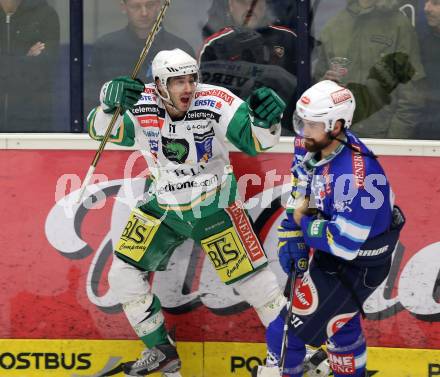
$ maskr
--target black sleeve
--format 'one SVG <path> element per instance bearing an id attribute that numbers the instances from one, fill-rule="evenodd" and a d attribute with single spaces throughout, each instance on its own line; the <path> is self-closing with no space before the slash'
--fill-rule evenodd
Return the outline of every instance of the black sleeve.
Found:
<path id="1" fill-rule="evenodd" d="M 6 87 L 10 86 L 23 85 L 22 82 L 26 85 L 32 85 L 34 89 L 46 87 L 48 82 L 53 79 L 54 72 L 58 59 L 60 36 L 60 27 L 58 15 L 53 8 L 46 6 L 35 12 L 34 16 L 41 28 L 38 29 L 39 33 L 35 33 L 29 43 L 25 48 L 26 52 L 21 55 L 17 54 L 9 55 L 0 55 L 0 78 Z M 26 56 L 27 51 L 37 42 L 41 42 L 45 43 L 45 49 L 37 56 Z"/>

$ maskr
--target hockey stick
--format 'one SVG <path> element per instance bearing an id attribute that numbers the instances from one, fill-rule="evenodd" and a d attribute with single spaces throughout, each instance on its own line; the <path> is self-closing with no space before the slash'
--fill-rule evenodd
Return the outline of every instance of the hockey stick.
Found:
<path id="1" fill-rule="evenodd" d="M 111 133 L 119 115 L 122 115 L 122 108 L 118 105 L 113 115 L 97 151 L 96 151 L 95 155 L 82 184 L 77 201 L 79 203 L 84 193 L 85 189 L 89 183 L 92 176 L 107 142 L 110 137 Z M 144 47 L 134 68 L 131 74 L 132 79 L 136 78 L 140 69 L 143 64 L 154 39 L 154 38 L 158 31 L 161 23 L 164 17 L 165 13 L 171 2 L 171 0 L 166 0 L 161 8 L 159 13 L 153 26 L 147 37 Z"/>
<path id="2" fill-rule="evenodd" d="M 254 10 L 258 1 L 259 0 L 253 0 L 249 8 L 246 13 L 245 18 L 244 16 L 243 26 L 247 26 L 254 12 Z"/>
<path id="3" fill-rule="evenodd" d="M 292 270 L 289 282 L 290 288 L 288 306 L 288 312 L 285 319 L 284 323 L 282 343 L 279 366 L 280 370 L 280 376 L 282 376 L 284 368 L 285 360 L 287 352 L 287 342 L 289 323 L 292 317 L 293 305 L 294 298 L 296 286 L 296 282 L 297 274 L 294 266 L 292 266 Z"/>
<path id="4" fill-rule="evenodd" d="M 279 364 L 278 368 L 276 367 L 259 366 L 253 369 L 252 373 L 252 377 L 282 377 L 284 368 L 285 361 L 287 350 L 287 340 L 289 324 L 292 315 L 293 303 L 294 296 L 296 287 L 296 281 L 297 275 L 293 266 L 292 268 L 293 270 L 290 275 L 289 280 L 290 291 L 289 294 L 289 299 L 287 303 L 288 307 L 288 311 L 284 323 L 281 350 Z"/>

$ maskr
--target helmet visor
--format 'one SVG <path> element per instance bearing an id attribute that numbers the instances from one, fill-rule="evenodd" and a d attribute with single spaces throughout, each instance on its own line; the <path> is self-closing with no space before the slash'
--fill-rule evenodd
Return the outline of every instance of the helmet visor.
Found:
<path id="1" fill-rule="evenodd" d="M 325 128 L 325 122 L 317 122 L 304 119 L 300 117 L 295 110 L 293 117 L 293 122 L 294 130 L 297 135 L 302 137 L 309 138 L 318 137 L 326 133 Z"/>

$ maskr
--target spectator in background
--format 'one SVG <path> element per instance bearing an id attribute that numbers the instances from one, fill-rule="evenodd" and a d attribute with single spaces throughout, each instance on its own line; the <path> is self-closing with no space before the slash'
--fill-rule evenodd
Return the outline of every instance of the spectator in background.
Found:
<path id="1" fill-rule="evenodd" d="M 213 0 L 211 7 L 208 12 L 208 20 L 202 30 L 204 39 L 209 37 L 220 30 L 228 26 L 243 26 L 247 12 L 248 12 L 252 4 L 252 0 Z M 250 28 L 262 27 L 275 22 L 275 17 L 271 11 L 271 9 L 267 7 L 267 0 L 258 0 L 253 6 L 252 13 L 246 22 L 246 25 Z"/>
<path id="2" fill-rule="evenodd" d="M 243 99 L 247 98 L 253 90 L 261 86 L 268 86 L 275 90 L 284 100 L 288 104 L 282 120 L 283 135 L 293 135 L 292 120 L 295 101 L 296 77 L 296 35 L 290 28 L 279 26 L 265 0 L 214 0 L 210 10 L 208 22 L 203 28 L 203 35 L 210 35 L 206 40 L 200 54 L 200 65 L 203 83 L 224 86 Z"/>
<path id="3" fill-rule="evenodd" d="M 418 130 L 418 138 L 425 139 L 440 139 L 440 72 L 440 0 L 426 0 L 424 10 L 429 28 L 426 33 L 422 33 L 419 37 L 422 56 L 422 60 L 426 74 L 426 107 L 422 117 L 425 119 L 421 124 Z"/>
<path id="4" fill-rule="evenodd" d="M 293 30 L 297 30 L 298 5 L 298 1 L 284 0 L 267 0 L 267 3 L 271 11 L 279 22 L 283 25 L 290 27 Z"/>
<path id="5" fill-rule="evenodd" d="M 58 16 L 54 9 L 47 4 L 46 0 L 0 0 L 0 132 L 43 132 L 54 131 L 54 125 L 52 119 L 53 86 L 60 39 L 60 28 Z"/>
<path id="6" fill-rule="evenodd" d="M 415 71 L 412 79 L 404 84 L 399 84 L 392 94 L 390 103 L 384 103 L 382 109 L 367 118 L 361 106 L 358 107 L 352 128 L 359 137 L 388 138 L 414 138 L 424 101 L 421 87 L 424 71 L 420 61 L 419 48 L 415 32 L 409 21 L 398 9 L 398 2 L 394 0 L 347 0 L 347 7 L 328 23 L 321 32 L 317 63 L 314 75 L 315 80 L 328 79 L 333 80 L 350 88 L 350 84 L 363 84 L 369 76 L 372 67 L 379 63 L 388 56 L 394 57 L 397 52 L 408 64 L 395 64 L 394 69 L 396 71 L 409 64 Z M 399 76 L 399 72 L 391 72 L 395 76 Z M 402 61 L 398 58 L 397 63 Z"/>
<path id="7" fill-rule="evenodd" d="M 266 9 L 258 26 L 263 26 L 274 23 L 290 27 L 293 30 L 295 30 L 294 25 L 296 24 L 297 8 L 297 3 L 290 0 L 266 0 L 264 4 L 263 3 L 259 4 Z M 229 0 L 214 0 L 208 12 L 209 20 L 202 30 L 203 37 L 206 38 L 210 36 L 225 27 L 236 24 L 234 18 L 239 18 L 236 16 L 232 16 L 231 10 L 237 11 L 229 6 Z M 255 5 L 255 15 L 257 15 L 258 11 L 257 7 Z M 246 0 L 240 3 L 246 4 Z M 254 20 L 259 18 L 254 16 Z M 247 3 L 252 4 L 249 0 Z M 242 25 L 239 21 L 237 24 Z"/>
<path id="8" fill-rule="evenodd" d="M 162 5 L 161 0 L 121 0 L 120 4 L 122 13 L 126 15 L 128 20 L 127 26 L 120 30 L 104 35 L 94 43 L 91 60 L 88 64 L 85 75 L 85 107 L 86 111 L 97 105 L 95 94 L 105 82 L 115 77 L 131 73 L 145 45 L 146 39 L 156 20 Z M 186 41 L 170 33 L 162 26 L 155 37 L 144 63 L 140 70 L 138 78 L 145 82 L 151 80 L 151 60 L 160 50 L 179 48 L 195 57 L 194 50 Z"/>

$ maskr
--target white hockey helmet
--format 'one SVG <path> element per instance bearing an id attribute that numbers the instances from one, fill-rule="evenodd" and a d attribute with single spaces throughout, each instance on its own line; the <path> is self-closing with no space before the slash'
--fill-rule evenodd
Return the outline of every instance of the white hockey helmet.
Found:
<path id="1" fill-rule="evenodd" d="M 324 123 L 324 132 L 332 132 L 337 120 L 344 120 L 344 128 L 348 129 L 351 125 L 355 108 L 355 100 L 351 91 L 339 85 L 335 81 L 325 80 L 319 82 L 306 90 L 296 104 L 296 110 L 294 114 L 293 122 L 296 134 L 303 136 L 304 128 L 304 120 L 311 122 Z"/>
<path id="2" fill-rule="evenodd" d="M 166 93 L 168 101 L 169 99 L 169 94 L 167 88 L 168 79 L 172 77 L 194 74 L 199 75 L 199 68 L 195 59 L 182 50 L 177 48 L 172 50 L 163 50 L 156 54 L 152 62 L 152 75 L 154 80 L 158 79 Z"/>

